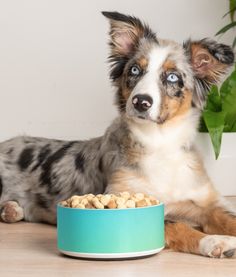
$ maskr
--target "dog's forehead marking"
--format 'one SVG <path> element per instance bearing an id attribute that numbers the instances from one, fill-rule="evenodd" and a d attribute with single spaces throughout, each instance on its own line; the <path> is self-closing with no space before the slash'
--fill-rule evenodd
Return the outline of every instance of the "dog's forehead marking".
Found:
<path id="1" fill-rule="evenodd" d="M 149 54 L 149 57 L 148 72 L 157 72 L 159 68 L 160 69 L 167 58 L 169 54 L 169 50 L 170 51 L 168 47 L 156 46 L 152 48 Z"/>

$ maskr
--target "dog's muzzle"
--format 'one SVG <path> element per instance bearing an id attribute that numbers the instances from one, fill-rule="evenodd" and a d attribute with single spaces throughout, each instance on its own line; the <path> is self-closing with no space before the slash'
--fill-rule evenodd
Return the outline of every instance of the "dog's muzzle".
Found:
<path id="1" fill-rule="evenodd" d="M 145 112 L 150 109 L 153 103 L 153 100 L 149 95 L 145 94 L 139 94 L 135 95 L 132 99 L 132 103 L 136 111 L 137 110 L 139 112 Z"/>

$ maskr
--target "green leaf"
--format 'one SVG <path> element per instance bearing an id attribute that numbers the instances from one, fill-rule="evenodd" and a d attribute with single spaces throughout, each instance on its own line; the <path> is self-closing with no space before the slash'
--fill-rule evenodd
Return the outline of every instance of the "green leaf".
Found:
<path id="1" fill-rule="evenodd" d="M 236 119 L 232 127 L 231 132 L 236 132 Z"/>
<path id="2" fill-rule="evenodd" d="M 236 0 L 230 0 L 229 4 L 230 14 L 231 21 L 233 22 L 234 18 L 234 14 L 236 9 Z"/>
<path id="3" fill-rule="evenodd" d="M 236 26 L 236 22 L 234 21 L 225 26 L 221 29 L 215 34 L 217 36 L 218 35 L 226 32 L 232 28 Z"/>
<path id="4" fill-rule="evenodd" d="M 233 49 L 236 45 L 236 36 L 233 41 L 232 45 Z"/>
<path id="5" fill-rule="evenodd" d="M 235 69 L 231 74 L 223 83 L 221 86 L 220 90 L 220 94 L 223 101 L 224 101 L 225 97 L 229 94 L 232 88 L 236 87 L 236 66 Z"/>
<path id="6" fill-rule="evenodd" d="M 198 127 L 199 132 L 203 132 L 208 133 L 208 130 L 204 121 L 203 116 L 201 116 L 199 124 L 199 129 Z"/>
<path id="7" fill-rule="evenodd" d="M 208 110 L 215 112 L 220 112 L 222 109 L 222 104 L 220 94 L 216 85 L 213 85 L 211 88 L 211 89 L 208 94 L 207 101 L 205 109 Z"/>
<path id="8" fill-rule="evenodd" d="M 231 21 L 233 21 L 234 17 L 233 19 L 234 15 L 235 11 L 236 11 L 236 7 L 235 7 L 231 9 L 226 13 L 224 14 L 222 18 L 224 18 L 228 15 L 230 14 Z M 231 14 L 233 14 L 233 17 L 231 17 Z"/>
<path id="9" fill-rule="evenodd" d="M 225 126 L 224 131 L 227 132 L 231 132 L 235 123 L 236 119 L 236 86 L 234 87 L 232 87 L 228 94 L 225 97 L 222 106 L 222 111 L 224 111 L 225 115 Z"/>
<path id="10" fill-rule="evenodd" d="M 204 120 L 210 135 L 214 150 L 215 154 L 215 158 L 217 159 L 219 155 L 221 146 L 222 135 L 224 127 L 224 123 L 225 113 L 223 112 L 214 112 L 207 110 L 206 109 L 203 113 L 203 118 Z"/>

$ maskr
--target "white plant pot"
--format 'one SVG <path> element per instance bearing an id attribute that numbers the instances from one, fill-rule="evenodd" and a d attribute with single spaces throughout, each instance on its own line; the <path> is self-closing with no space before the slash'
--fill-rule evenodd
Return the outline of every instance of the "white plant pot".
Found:
<path id="1" fill-rule="evenodd" d="M 196 140 L 196 144 L 202 156 L 208 174 L 216 188 L 220 192 L 224 195 L 236 195 L 236 133 L 224 133 L 222 139 L 221 149 L 220 154 L 217 161 L 215 160 L 215 156 L 209 134 L 207 133 L 198 133 Z"/>

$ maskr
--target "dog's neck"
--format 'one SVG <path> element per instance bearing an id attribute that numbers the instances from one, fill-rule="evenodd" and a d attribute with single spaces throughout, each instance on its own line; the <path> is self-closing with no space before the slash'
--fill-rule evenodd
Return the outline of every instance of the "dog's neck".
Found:
<path id="1" fill-rule="evenodd" d="M 138 140 L 146 149 L 150 149 L 150 151 L 153 151 L 168 148 L 169 150 L 179 148 L 189 148 L 192 146 L 197 130 L 199 119 L 199 113 L 196 109 L 192 109 L 187 113 L 161 125 L 154 122 L 149 121 L 145 121 L 141 119 L 137 119 L 127 118 L 129 128 L 136 140 Z"/>

